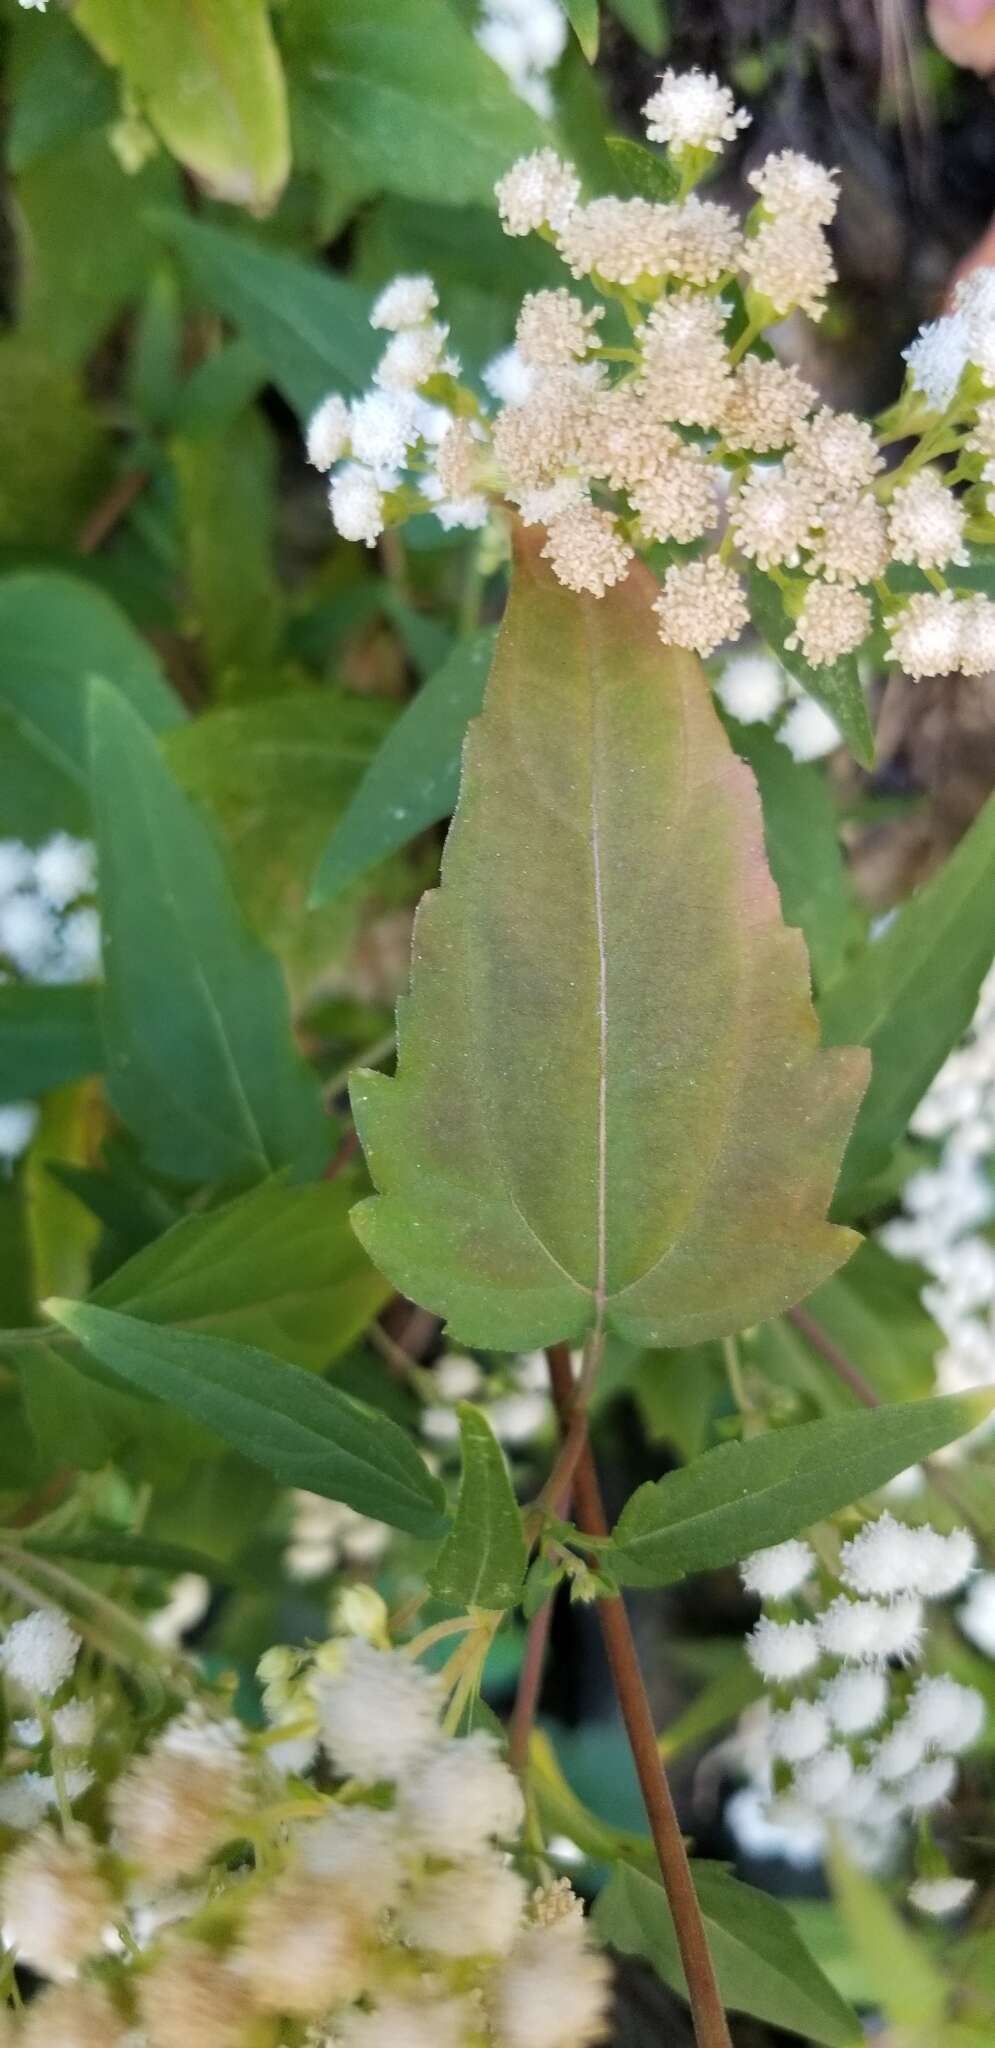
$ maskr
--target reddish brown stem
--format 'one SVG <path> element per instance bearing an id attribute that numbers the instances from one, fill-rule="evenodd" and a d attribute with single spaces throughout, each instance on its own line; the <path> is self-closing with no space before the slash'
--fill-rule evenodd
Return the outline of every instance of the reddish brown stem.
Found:
<path id="1" fill-rule="evenodd" d="M 527 1764 L 530 1739 L 538 1707 L 553 1612 L 553 1599 L 548 1597 L 529 1622 L 526 1643 L 508 1735 L 508 1761 L 515 1771 L 522 1775 Z"/>
<path id="2" fill-rule="evenodd" d="M 77 538 L 77 553 L 87 556 L 97 551 L 127 512 L 148 481 L 148 473 L 144 470 L 134 470 L 126 473 L 116 481 L 89 514 Z"/>
<path id="3" fill-rule="evenodd" d="M 657 1743 L 652 1714 L 627 1613 L 621 1597 L 600 1599 L 598 1610 L 609 1666 L 631 1749 L 680 1952 L 698 2048 L 731 2048 L 731 2041 L 683 1839 Z M 596 1537 L 606 1537 L 608 1529 L 590 1443 L 585 1435 L 574 1478 L 575 1516 L 581 1532 Z M 562 1433 L 567 1433 L 572 1419 L 574 1384 L 567 1345 L 555 1345 L 547 1351 L 551 1381 Z"/>

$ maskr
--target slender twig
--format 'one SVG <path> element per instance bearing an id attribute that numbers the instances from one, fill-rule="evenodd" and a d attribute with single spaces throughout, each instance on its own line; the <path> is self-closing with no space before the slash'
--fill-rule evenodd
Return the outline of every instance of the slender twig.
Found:
<path id="1" fill-rule="evenodd" d="M 514 1705 L 508 1728 L 508 1760 L 512 1768 L 521 1775 L 526 1768 L 530 1741 L 540 1696 L 553 1612 L 553 1599 L 550 1595 L 532 1616 L 529 1625 Z"/>
<path id="2" fill-rule="evenodd" d="M 129 509 L 149 480 L 149 473 L 143 469 L 130 471 L 119 477 L 89 514 L 77 538 L 77 552 L 84 557 L 97 551 Z"/>
<path id="3" fill-rule="evenodd" d="M 630 1745 L 681 1956 L 698 2048 L 731 2048 L 730 2036 L 681 1831 L 658 1748 L 653 1718 L 626 1609 L 620 1596 L 599 1600 L 599 1616 L 611 1674 Z M 576 1520 L 581 1531 L 596 1537 L 606 1537 L 608 1529 L 589 1441 L 585 1441 L 576 1469 L 574 1488 Z M 554 1345 L 547 1352 L 552 1388 L 562 1432 L 569 1430 L 575 1391 L 567 1345 Z"/>

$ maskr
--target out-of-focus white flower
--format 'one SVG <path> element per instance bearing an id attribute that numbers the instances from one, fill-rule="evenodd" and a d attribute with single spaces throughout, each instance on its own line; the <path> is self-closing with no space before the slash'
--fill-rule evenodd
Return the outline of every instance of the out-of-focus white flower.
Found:
<path id="1" fill-rule="evenodd" d="M 955 312 L 921 328 L 914 340 L 903 352 L 912 386 L 922 394 L 933 409 L 942 411 L 950 404 L 968 360 L 968 337 L 964 315 Z"/>
<path id="2" fill-rule="evenodd" d="M 728 714 L 742 723 L 768 722 L 781 707 L 787 694 L 787 678 L 779 663 L 769 654 L 756 651 L 735 654 L 728 659 L 715 686 L 715 690 Z"/>
<path id="3" fill-rule="evenodd" d="M 909 1900 L 916 1909 L 930 1917 L 943 1918 L 954 1915 L 963 1909 L 975 1892 L 976 1886 L 973 1880 L 958 1878 L 951 1875 L 931 1879 L 923 1878 L 912 1884 L 909 1891 Z"/>
<path id="4" fill-rule="evenodd" d="M 981 1574 L 971 1582 L 964 1603 L 958 1608 L 956 1617 L 962 1631 L 975 1646 L 991 1657 L 995 1657 L 995 1573 Z"/>
<path id="5" fill-rule="evenodd" d="M 789 1811 L 776 1818 L 771 1816 L 768 1799 L 755 1786 L 743 1786 L 733 1793 L 724 1808 L 723 1817 L 740 1849 L 747 1855 L 759 1858 L 779 1858 L 800 1869 L 811 1869 L 821 1861 L 825 1847 L 824 1826 L 811 1815 L 805 1817 Z"/>
<path id="6" fill-rule="evenodd" d="M 521 1824 L 524 1808 L 518 1780 L 498 1754 L 494 1739 L 482 1731 L 467 1737 L 438 1744 L 400 1785 L 400 1808 L 414 1838 L 431 1854 L 454 1857 L 473 1856 L 486 1849 L 491 1841 L 513 1838 Z"/>
<path id="7" fill-rule="evenodd" d="M 40 1113 L 37 1103 L 27 1101 L 0 1104 L 0 1164 L 8 1166 L 22 1155 L 30 1143 L 38 1123 Z"/>
<path id="8" fill-rule="evenodd" d="M 477 42 L 505 74 L 515 93 L 546 120 L 553 114 L 553 100 L 547 76 L 562 55 L 568 33 L 566 17 L 557 0 L 484 0 L 483 16 L 475 32 Z"/>
<path id="9" fill-rule="evenodd" d="M 39 892 L 51 908 L 60 912 L 81 896 L 92 893 L 96 885 L 96 854 L 93 844 L 64 832 L 57 832 L 48 839 L 37 852 L 34 863 L 34 879 Z"/>
<path id="10" fill-rule="evenodd" d="M 306 449 L 308 461 L 321 472 L 326 472 L 347 452 L 349 445 L 350 417 L 348 404 L 341 395 L 332 392 L 318 407 L 309 419 L 306 432 Z"/>
<path id="11" fill-rule="evenodd" d="M 411 275 L 397 275 L 381 291 L 374 302 L 369 317 L 369 324 L 375 329 L 395 331 L 410 327 L 416 327 L 427 321 L 438 306 L 438 295 L 432 279 L 425 274 Z"/>
<path id="12" fill-rule="evenodd" d="M 482 380 L 493 397 L 503 405 L 518 405 L 531 394 L 535 385 L 535 372 L 524 360 L 516 346 L 510 346 L 491 359 L 482 370 Z"/>
<path id="13" fill-rule="evenodd" d="M 524 1881 L 511 1867 L 494 1856 L 481 1856 L 478 1860 L 461 1862 L 457 1868 L 426 1876 L 402 1907 L 399 1924 L 403 1937 L 417 1947 L 450 1958 L 508 1954 L 519 1928 L 525 1897 Z"/>
<path id="14" fill-rule="evenodd" d="M 843 736 L 839 727 L 830 715 L 816 700 L 804 695 L 792 705 L 776 732 L 776 736 L 798 762 L 806 762 L 821 758 L 837 749 L 842 743 Z"/>
<path id="15" fill-rule="evenodd" d="M 31 1696 L 51 1697 L 66 1683 L 72 1674 L 82 1641 L 59 1610 L 46 1608 L 34 1611 L 11 1624 L 0 1646 L 0 1666 L 9 1680 Z"/>
<path id="16" fill-rule="evenodd" d="M 439 1694 L 437 1682 L 421 1665 L 399 1652 L 380 1652 L 364 1641 L 353 1640 L 344 1645 L 338 1670 L 322 1674 L 315 1684 L 322 1738 L 337 1773 L 372 1784 L 383 1781 L 399 1782 L 431 1747 L 437 1734 Z"/>

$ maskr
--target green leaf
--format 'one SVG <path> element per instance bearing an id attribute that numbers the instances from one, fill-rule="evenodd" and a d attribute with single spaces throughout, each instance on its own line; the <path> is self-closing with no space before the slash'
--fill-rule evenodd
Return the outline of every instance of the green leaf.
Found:
<path id="1" fill-rule="evenodd" d="M 802 929 L 817 983 L 824 986 L 841 968 L 854 917 L 839 839 L 837 816 L 825 775 L 812 765 L 793 761 L 788 749 L 761 725 L 744 726 L 730 722 L 731 738 L 738 754 L 747 761 L 758 781 L 763 808 L 765 843 L 772 874 L 778 888 L 785 921 Z"/>
<path id="2" fill-rule="evenodd" d="M 49 351 L 47 339 L 14 333 L 0 337 L 0 548 L 53 549 L 71 545 L 88 511 L 107 487 L 110 472 L 107 446 L 98 415 L 84 395 L 75 373 Z"/>
<path id="3" fill-rule="evenodd" d="M 867 1239 L 844 1271 L 835 1275 L 803 1304 L 806 1313 L 837 1345 L 884 1402 L 914 1400 L 929 1394 L 935 1385 L 935 1358 L 942 1341 L 940 1332 L 922 1305 L 921 1292 L 925 1277 L 916 1265 L 892 1257 L 878 1244 Z"/>
<path id="4" fill-rule="evenodd" d="M 298 154 L 307 167 L 328 172 L 341 154 L 374 184 L 424 200 L 493 202 L 493 184 L 515 159 L 550 140 L 545 126 L 514 93 L 497 64 L 484 54 L 444 0 L 299 0 L 285 22 Z"/>
<path id="5" fill-rule="evenodd" d="M 599 13 L 599 0 L 564 0 L 565 10 L 583 53 L 589 63 L 593 63 L 597 58 L 600 32 Z"/>
<path id="6" fill-rule="evenodd" d="M 938 2039 L 938 2028 L 947 2010 L 950 1986 L 931 1960 L 925 1943 L 901 1918 L 881 1885 L 849 1861 L 837 1844 L 830 1847 L 828 1860 L 835 1900 L 853 1946 L 863 1962 L 874 1997 L 896 2030 L 910 2030 L 910 2039 L 924 2043 Z"/>
<path id="7" fill-rule="evenodd" d="M 281 608 L 273 557 L 275 509 L 276 453 L 273 435 L 254 407 L 212 433 L 176 438 L 171 450 L 180 489 L 182 525 L 195 621 L 202 636 L 208 663 L 221 688 L 233 685 L 270 683 L 281 627 Z"/>
<path id="8" fill-rule="evenodd" d="M 462 1609 L 502 1610 L 518 1603 L 528 1561 L 521 1514 L 512 1488 L 504 1454 L 483 1411 L 468 1404 L 459 1404 L 462 1469 L 459 1495 L 453 1527 L 432 1569 L 429 1582 L 434 1596 Z"/>
<path id="9" fill-rule="evenodd" d="M 846 1153 L 837 1202 L 840 1214 L 852 1214 L 863 1184 L 882 1169 L 937 1070 L 968 1025 L 995 948 L 995 798 L 991 798 L 937 874 L 917 892 L 824 995 L 819 1009 L 826 1043 L 861 1042 L 871 1048 L 872 1078 Z"/>
<path id="10" fill-rule="evenodd" d="M 293 1045 L 286 992 L 276 963 L 245 926 L 212 833 L 172 778 L 148 731 L 116 691 L 98 680 L 91 684 L 90 750 L 104 940 L 102 1017 L 111 1104 L 142 1142 L 151 1168 L 186 1181 L 260 1178 L 282 1165 L 317 1172 L 327 1152 L 327 1136 L 317 1086 Z"/>
<path id="11" fill-rule="evenodd" d="M 0 987 L 0 1100 L 36 1096 L 67 1082 L 100 1072 L 104 1061 L 97 1009 L 97 989 L 90 987 L 11 983 Z"/>
<path id="12" fill-rule="evenodd" d="M 151 1324 L 86 1303 L 52 1300 L 45 1308 L 107 1368 L 127 1383 L 179 1409 L 285 1484 L 313 1491 L 422 1537 L 432 1538 L 444 1533 L 444 1495 L 438 1482 L 429 1474 L 420 1453 L 397 1426 L 313 1376 L 260 1350 L 225 1339 Z"/>
<path id="13" fill-rule="evenodd" d="M 182 1544 L 149 1540 L 139 1535 L 107 1530 L 81 1536 L 50 1537 L 25 1535 L 24 1548 L 27 1554 L 143 1571 L 156 1571 L 168 1574 L 193 1573 L 211 1578 L 254 1586 L 255 1582 L 248 1572 L 226 1571 L 215 1559 Z"/>
<path id="14" fill-rule="evenodd" d="M 834 719 L 858 762 L 867 769 L 874 764 L 875 742 L 867 711 L 858 663 L 855 655 L 842 656 L 833 664 L 812 666 L 797 649 L 789 649 L 786 644 L 793 623 L 785 612 L 781 593 L 771 579 L 758 570 L 751 569 L 748 576 L 752 617 L 757 627 L 787 671 Z"/>
<path id="15" fill-rule="evenodd" d="M 820 1053 L 801 938 L 780 923 L 776 893 L 765 866 L 756 785 L 727 745 L 700 663 L 659 643 L 652 624 L 650 578 L 639 570 L 599 601 L 579 599 L 554 581 L 533 538 L 523 542 L 483 714 L 468 734 L 459 807 L 444 855 L 442 889 L 423 904 L 416 924 L 412 992 L 400 1008 L 398 1077 L 357 1076 L 353 1104 L 379 1196 L 356 1210 L 356 1230 L 397 1288 L 446 1317 L 461 1342 L 517 1350 L 582 1336 L 598 1323 L 637 1343 L 683 1344 L 741 1327 L 809 1292 L 850 1254 L 854 1241 L 822 1221 L 865 1068 L 860 1053 Z"/>
<path id="16" fill-rule="evenodd" d="M 803 1943 L 787 1911 L 772 1898 L 736 1880 L 720 1866 L 695 1861 L 691 1867 L 724 2005 L 802 2036 L 806 2042 L 824 2044 L 826 2048 L 858 2048 L 864 2037 L 860 2021 L 827 1979 Z M 673 1923 L 664 1892 L 657 1881 L 623 1863 L 615 1869 L 595 1908 L 594 1919 L 600 1936 L 619 1952 L 642 1956 L 675 1991 L 686 1997 L 686 1988 Z"/>
<path id="17" fill-rule="evenodd" d="M 611 12 L 650 56 L 660 57 L 666 49 L 669 35 L 668 13 L 666 0 L 609 0 Z"/>
<path id="18" fill-rule="evenodd" d="M 147 1322 L 185 1328 L 249 1343 L 301 1367 L 323 1368 L 346 1352 L 382 1306 L 388 1287 L 365 1257 L 348 1223 L 354 1189 L 347 1177 L 292 1188 L 279 1181 L 268 1182 L 219 1209 L 186 1217 L 124 1264 L 91 1297 L 98 1307 L 120 1310 Z"/>
<path id="19" fill-rule="evenodd" d="M 643 145 L 627 137 L 609 135 L 605 140 L 613 162 L 624 183 L 637 195 L 655 202 L 668 203 L 674 200 L 680 188 L 680 176 L 667 156 L 648 149 Z"/>
<path id="20" fill-rule="evenodd" d="M 358 392 L 367 384 L 379 351 L 377 338 L 368 326 L 368 298 L 353 285 L 320 267 L 271 248 L 245 234 L 194 220 L 162 208 L 153 215 L 157 227 L 176 252 L 200 296 L 228 319 L 259 356 L 280 391 L 300 417 L 305 419 L 332 387 Z"/>
<path id="21" fill-rule="evenodd" d="M 698 1571 L 715 1569 L 783 1540 L 881 1487 L 891 1478 L 978 1425 L 995 1409 L 995 1393 L 981 1391 L 906 1403 L 806 1423 L 719 1447 L 661 1480 L 640 1486 L 627 1502 L 602 1561 L 622 1584 L 661 1585 Z"/>
<path id="22" fill-rule="evenodd" d="M 117 101 L 113 78 L 65 17 L 52 13 L 44 24 L 28 19 L 22 20 L 13 39 L 8 87 L 12 103 L 7 136 L 7 162 L 15 174 L 49 151 L 95 128 L 105 128 L 115 117 Z"/>
<path id="23" fill-rule="evenodd" d="M 494 629 L 484 628 L 458 644 L 449 657 L 415 695 L 385 737 L 323 853 L 314 886 L 314 902 L 325 902 L 368 869 L 454 810 L 458 792 L 460 764 L 467 723 L 480 709 L 495 642 Z"/>
<path id="24" fill-rule="evenodd" d="M 153 127 L 188 171 L 216 197 L 263 212 L 274 207 L 290 171 L 290 155 L 285 83 L 265 0 L 212 0 L 208 9 L 198 0 L 157 0 L 150 10 L 143 0 L 77 0 L 73 20 L 108 63 L 119 67 Z"/>

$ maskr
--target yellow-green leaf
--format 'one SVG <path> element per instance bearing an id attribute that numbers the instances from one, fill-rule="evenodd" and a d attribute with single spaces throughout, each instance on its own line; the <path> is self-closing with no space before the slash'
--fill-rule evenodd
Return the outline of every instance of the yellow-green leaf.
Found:
<path id="1" fill-rule="evenodd" d="M 517 1603 L 528 1562 L 521 1515 L 512 1487 L 504 1454 L 483 1411 L 465 1403 L 458 1408 L 463 1468 L 454 1525 L 432 1570 L 430 1582 L 435 1596 L 462 1608 L 503 1609 Z"/>
<path id="2" fill-rule="evenodd" d="M 371 1255 L 400 1290 L 446 1317 L 464 1343 L 526 1349 L 604 1326 L 637 1343 L 678 1345 L 743 1327 L 813 1291 L 854 1249 L 855 1238 L 824 1220 L 867 1066 L 862 1051 L 820 1052 L 802 938 L 784 925 L 766 862 L 757 787 L 723 734 L 700 663 L 659 643 L 650 609 L 653 584 L 640 568 L 600 601 L 573 596 L 553 579 L 531 538 L 519 543 L 513 590 L 482 715 L 469 729 L 459 806 L 444 858 L 442 888 L 423 903 L 416 926 L 412 990 L 399 1012 L 400 1053 L 397 1078 L 359 1074 L 352 1089 L 357 1121 L 379 1195 L 356 1210 L 356 1226 Z"/>

